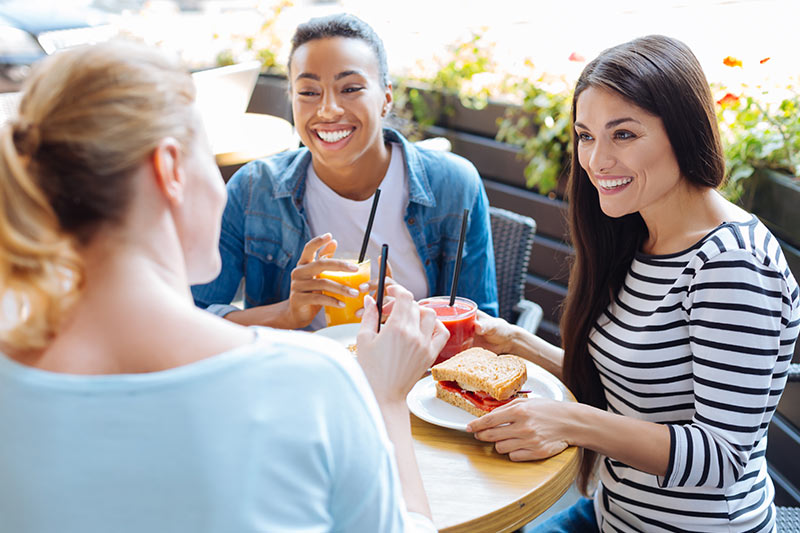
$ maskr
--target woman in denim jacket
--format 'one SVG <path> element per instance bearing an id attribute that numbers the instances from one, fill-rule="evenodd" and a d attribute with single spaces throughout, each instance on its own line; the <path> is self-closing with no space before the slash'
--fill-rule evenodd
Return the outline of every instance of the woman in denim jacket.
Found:
<path id="1" fill-rule="evenodd" d="M 196 305 L 238 323 L 288 328 L 321 327 L 321 305 L 337 305 L 337 300 L 321 291 L 347 296 L 350 289 L 338 283 L 315 277 L 324 270 L 353 270 L 350 263 L 329 257 L 335 248 L 358 251 L 375 191 L 380 186 L 382 194 L 371 239 L 370 252 L 387 241 L 392 250 L 393 279 L 411 290 L 416 298 L 449 293 L 454 268 L 463 209 L 470 211 L 457 294 L 474 300 L 482 311 L 497 315 L 497 291 L 487 197 L 475 166 L 457 155 L 417 147 L 394 130 L 384 127 L 382 119 L 391 107 L 392 97 L 383 44 L 370 27 L 356 17 L 344 14 L 314 19 L 299 26 L 293 38 L 289 64 L 294 121 L 305 147 L 246 164 L 228 183 L 229 199 L 224 213 L 220 247 L 223 264 L 220 276 L 211 283 L 192 287 Z M 230 305 L 244 277 L 244 311 Z"/>

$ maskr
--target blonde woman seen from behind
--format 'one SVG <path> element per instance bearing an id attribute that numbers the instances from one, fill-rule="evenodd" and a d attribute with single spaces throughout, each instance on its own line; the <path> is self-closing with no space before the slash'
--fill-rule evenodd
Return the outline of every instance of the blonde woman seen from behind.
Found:
<path id="1" fill-rule="evenodd" d="M 359 364 L 340 346 L 308 334 L 239 326 L 195 308 L 188 286 L 213 280 L 221 269 L 217 243 L 226 192 L 194 105 L 194 88 L 189 75 L 153 51 L 138 44 L 111 43 L 64 52 L 45 60 L 26 82 L 18 119 L 0 131 L 0 279 L 4 315 L 0 341 L 0 529 L 17 532 L 238 531 L 381 531 L 434 530 L 413 451 L 405 395 L 448 337 L 433 314 L 419 308 L 401 286 L 390 287 L 395 304 L 381 334 L 374 334 L 378 311 L 368 298 L 359 343 Z"/>

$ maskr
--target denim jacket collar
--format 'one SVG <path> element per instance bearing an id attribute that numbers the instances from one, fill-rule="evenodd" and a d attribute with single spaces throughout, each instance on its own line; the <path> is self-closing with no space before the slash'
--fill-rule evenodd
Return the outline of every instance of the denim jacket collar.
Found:
<path id="1" fill-rule="evenodd" d="M 408 173 L 409 183 L 409 201 L 428 207 L 436 207 L 436 202 L 429 181 L 425 167 L 421 161 L 419 152 L 416 147 L 396 131 L 390 128 L 384 128 L 383 132 L 385 141 L 400 144 Z M 303 154 L 299 157 L 295 158 L 282 174 L 281 178 L 276 182 L 272 192 L 273 198 L 293 197 L 295 205 L 302 206 L 302 200 L 305 189 L 305 181 L 309 164 L 311 164 L 311 152 L 306 148 L 302 148 Z"/>

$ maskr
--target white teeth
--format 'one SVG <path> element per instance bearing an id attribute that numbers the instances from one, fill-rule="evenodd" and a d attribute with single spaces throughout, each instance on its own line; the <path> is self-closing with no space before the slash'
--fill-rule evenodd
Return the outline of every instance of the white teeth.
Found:
<path id="1" fill-rule="evenodd" d="M 627 177 L 626 178 L 614 179 L 605 179 L 599 180 L 599 186 L 604 189 L 613 189 L 631 182 L 633 178 Z"/>
<path id="2" fill-rule="evenodd" d="M 325 131 L 317 130 L 316 133 L 323 141 L 331 143 L 336 142 L 350 135 L 354 130 L 350 129 L 349 130 L 329 131 Z"/>

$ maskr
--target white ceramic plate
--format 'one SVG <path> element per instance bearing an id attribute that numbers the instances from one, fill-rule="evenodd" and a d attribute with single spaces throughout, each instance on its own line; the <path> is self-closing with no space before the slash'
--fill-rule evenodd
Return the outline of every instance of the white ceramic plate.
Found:
<path id="1" fill-rule="evenodd" d="M 436 397 L 435 383 L 432 376 L 428 375 L 416 383 L 407 396 L 407 404 L 412 413 L 423 420 L 436 425 L 466 432 L 466 424 L 478 417 L 441 400 Z M 561 384 L 554 376 L 537 365 L 526 361 L 528 379 L 521 389 L 531 391 L 527 397 L 539 397 L 562 401 L 567 399 Z"/>
<path id="2" fill-rule="evenodd" d="M 315 334 L 321 335 L 332 339 L 342 344 L 346 349 L 349 345 L 356 344 L 356 337 L 361 325 L 358 323 L 352 323 L 350 324 L 342 324 L 340 325 L 327 327 L 316 331 Z"/>

